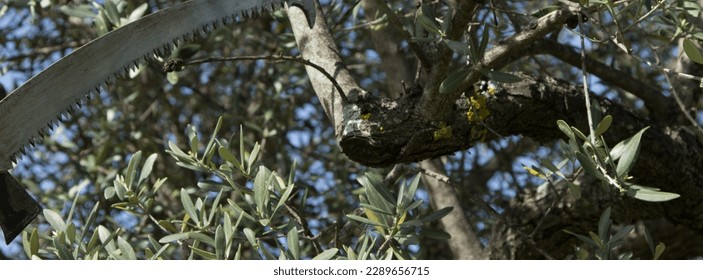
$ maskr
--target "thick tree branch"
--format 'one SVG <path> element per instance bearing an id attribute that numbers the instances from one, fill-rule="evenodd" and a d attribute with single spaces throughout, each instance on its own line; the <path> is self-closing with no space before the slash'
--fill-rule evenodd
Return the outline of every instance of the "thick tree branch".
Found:
<path id="1" fill-rule="evenodd" d="M 422 69 L 428 72 L 428 76 L 427 81 L 424 85 L 423 98 L 420 100 L 419 113 L 427 118 L 437 122 L 446 120 L 449 116 L 446 110 L 461 93 L 461 91 L 448 95 L 439 93 L 439 87 L 449 73 L 451 59 L 453 52 L 444 43 L 439 46 L 430 69 Z M 454 11 L 451 20 L 451 26 L 449 31 L 447 31 L 447 39 L 454 40 L 460 39 L 479 5 L 479 1 L 467 1 L 450 1 Z"/>
<path id="2" fill-rule="evenodd" d="M 498 91 L 486 104 L 491 115 L 480 123 L 467 117 L 469 101 L 459 100 L 450 114 L 455 118 L 445 126 L 439 126 L 430 121 L 412 113 L 415 102 L 412 96 L 407 96 L 395 101 L 385 101 L 370 110 L 370 118 L 358 121 L 358 126 L 346 131 L 339 143 L 345 154 L 351 159 L 370 166 L 380 166 L 403 162 L 414 162 L 467 149 L 477 142 L 481 142 L 497 138 L 482 123 L 501 135 L 523 135 L 545 143 L 564 137 L 557 128 L 556 121 L 562 119 L 583 130 L 587 126 L 585 108 L 581 90 L 564 82 L 548 78 L 536 79 L 525 75 L 522 82 L 508 85 Z M 686 226 L 703 233 L 703 175 L 698 171 L 703 169 L 703 147 L 693 134 L 684 129 L 674 130 L 652 127 L 644 134 L 640 156 L 632 173 L 636 181 L 641 184 L 680 194 L 680 198 L 668 203 L 646 203 L 631 199 L 623 199 L 619 202 L 626 211 L 633 212 L 631 218 L 664 217 L 677 224 Z M 648 120 L 640 118 L 624 108 L 605 99 L 599 99 L 604 114 L 611 114 L 615 121 L 604 137 L 612 145 L 633 135 L 643 127 L 651 125 Z"/>
<path id="3" fill-rule="evenodd" d="M 657 119 L 671 121 L 670 115 L 677 112 L 675 105 L 672 100 L 661 94 L 662 90 L 645 81 L 637 79 L 623 72 L 594 59 L 586 59 L 586 65 L 587 71 L 597 76 L 604 81 L 629 92 L 642 99 L 645 103 L 646 108 L 650 111 L 653 119 Z M 549 54 L 575 67 L 580 67 L 581 63 L 581 59 L 579 53 L 567 46 L 550 40 L 537 40 L 531 48 L 534 54 Z"/>
<path id="4" fill-rule="evenodd" d="M 309 28 L 305 13 L 299 8 L 294 6 L 287 9 L 297 44 L 303 57 L 312 63 L 319 66 L 332 75 L 347 95 L 347 97 L 355 99 L 362 91 L 341 59 L 337 46 L 328 29 L 324 13 L 319 4 L 315 0 L 315 6 L 317 10 L 315 23 L 313 28 Z M 339 134 L 344 124 L 343 109 L 344 103 L 332 82 L 317 69 L 306 66 L 307 72 L 316 94 L 328 117 L 335 126 L 335 131 Z"/>
<path id="5" fill-rule="evenodd" d="M 561 28 L 568 21 L 573 21 L 574 18 L 580 15 L 579 11 L 571 8 L 564 8 L 550 13 L 542 17 L 536 21 L 528 28 L 506 39 L 499 42 L 492 48 L 485 53 L 483 59 L 483 64 L 473 65 L 472 71 L 464 80 L 461 87 L 453 93 L 439 94 L 439 86 L 448 72 L 446 65 L 434 67 L 429 80 L 424 91 L 420 104 L 419 111 L 421 115 L 436 122 L 445 121 L 450 117 L 448 110 L 457 99 L 475 83 L 482 77 L 481 69 L 497 69 L 525 55 L 527 50 L 533 42 L 542 38 L 548 34 Z"/>

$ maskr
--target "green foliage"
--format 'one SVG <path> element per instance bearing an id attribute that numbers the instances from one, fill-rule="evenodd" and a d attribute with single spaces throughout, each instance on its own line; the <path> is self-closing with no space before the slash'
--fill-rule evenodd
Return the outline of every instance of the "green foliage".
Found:
<path id="1" fill-rule="evenodd" d="M 546 178 L 556 175 L 559 180 L 564 180 L 569 187 L 569 194 L 576 199 L 581 198 L 580 188 L 565 175 L 561 171 L 567 161 L 578 162 L 582 170 L 601 181 L 604 186 L 611 186 L 623 193 L 636 199 L 652 202 L 663 202 L 678 198 L 678 194 L 660 191 L 660 189 L 642 186 L 630 182 L 632 178 L 629 174 L 636 162 L 639 153 L 642 136 L 648 127 L 643 128 L 633 136 L 618 143 L 612 149 L 608 148 L 603 135 L 611 126 L 613 119 L 608 115 L 601 119 L 594 131 L 594 137 L 587 136 L 575 127 L 569 125 L 563 120 L 557 121 L 557 127 L 568 137 L 568 142 L 561 142 L 562 153 L 567 156 L 567 160 L 562 161 L 556 166 L 545 160 L 541 161 L 547 171 L 529 168 L 535 176 Z"/>
<path id="2" fill-rule="evenodd" d="M 601 215 L 598 224 L 598 233 L 590 231 L 587 236 L 575 233 L 565 230 L 565 232 L 576 237 L 583 242 L 583 246 L 575 246 L 575 253 L 577 258 L 582 260 L 587 259 L 591 259 L 608 260 L 612 259 L 625 260 L 630 259 L 634 256 L 632 252 L 617 253 L 619 247 L 624 243 L 627 236 L 631 234 L 635 227 L 631 225 L 621 226 L 614 234 L 610 234 L 614 229 L 611 217 L 611 209 L 609 206 Z M 658 259 L 665 249 L 665 245 L 660 242 L 655 249 L 652 240 L 646 228 L 644 228 L 645 233 L 645 238 L 648 242 L 653 255 L 653 259 Z"/>
<path id="3" fill-rule="evenodd" d="M 372 251 L 372 248 L 362 244 L 361 251 L 351 255 L 361 256 L 356 259 L 365 259 L 369 257 L 373 259 L 388 257 L 392 255 L 400 259 L 405 259 L 409 257 L 399 246 L 417 243 L 420 236 L 426 236 L 430 238 L 450 238 L 445 232 L 438 233 L 430 228 L 423 226 L 430 222 L 442 218 L 450 212 L 452 208 L 444 208 L 423 217 L 415 215 L 416 209 L 423 204 L 423 200 L 415 200 L 415 196 L 419 183 L 420 178 L 419 174 L 414 177 L 412 181 L 408 183 L 401 180 L 398 194 L 394 195 L 388 191 L 388 187 L 384 184 L 383 179 L 378 173 L 368 172 L 363 177 L 359 178 L 359 182 L 362 186 L 364 191 L 360 196 L 361 206 L 366 217 L 348 213 L 347 218 L 366 225 L 374 230 L 371 232 L 384 241 L 377 251 Z M 365 244 L 368 239 L 363 239 Z M 368 238 L 365 234 L 362 238 Z"/>
<path id="4" fill-rule="evenodd" d="M 366 171 L 339 154 L 333 129 L 319 105 L 302 66 L 283 63 L 236 64 L 224 63 L 187 67 L 180 72 L 162 73 L 158 62 L 150 61 L 104 89 L 110 92 L 92 100 L 55 130 L 58 139 L 49 136 L 15 171 L 30 170 L 23 181 L 47 209 L 40 226 L 26 230 L 22 243 L 27 258 L 126 259 L 252 259 L 261 258 L 314 259 L 446 258 L 446 234 L 436 220 L 453 210 L 449 207 L 433 212 L 417 197 L 425 198 L 421 185 L 410 203 L 397 200 L 417 191 L 407 189 L 409 182 L 356 189 L 356 180 L 375 185 L 381 181 L 358 176 Z M 387 98 L 389 85 L 424 81 L 428 76 L 414 67 L 417 58 L 406 43 L 415 41 L 431 60 L 440 50 L 453 55 L 438 91 L 456 94 L 474 67 L 497 82 L 512 82 L 515 71 L 550 76 L 581 84 L 581 74 L 570 65 L 546 55 L 531 55 L 498 69 L 480 69 L 486 53 L 520 30 L 530 30 L 537 19 L 566 6 L 564 2 L 547 4 L 537 1 L 491 3 L 479 6 L 461 38 L 447 38 L 455 11 L 446 1 L 423 2 L 419 9 L 414 1 L 387 1 L 403 26 L 393 26 L 390 15 L 380 13 L 376 19 L 359 1 L 352 4 L 340 1 L 326 7 L 331 29 L 346 63 L 363 83 L 364 90 Z M 650 201 L 666 201 L 679 195 L 636 184 L 630 175 L 638 158 L 638 150 L 648 148 L 641 138 L 653 131 L 643 130 L 621 144 L 608 147 L 599 137 L 611 129 L 612 117 L 594 117 L 593 142 L 588 132 L 561 121 L 557 124 L 567 137 L 554 146 L 544 143 L 537 145 L 526 137 L 508 137 L 442 159 L 453 182 L 471 182 L 470 191 L 506 216 L 524 210 L 515 208 L 515 198 L 533 202 L 548 223 L 555 217 L 552 210 L 589 202 L 581 191 L 594 187 L 581 180 L 584 173 L 627 196 Z M 582 31 L 562 29 L 557 38 L 569 49 L 580 35 L 588 42 L 587 59 L 602 62 L 666 91 L 664 66 L 676 64 L 678 52 L 698 63 L 703 32 L 690 20 L 700 17 L 699 1 L 598 1 L 580 1 L 594 9 Z M 105 0 L 67 4 L 63 1 L 16 1 L 0 7 L 0 16 L 8 16 L 0 44 L 8 51 L 0 71 L 12 78 L 33 73 L 81 44 L 153 11 L 182 1 L 159 1 L 159 7 L 132 0 Z M 248 22 L 220 27 L 201 39 L 178 41 L 174 51 L 157 58 L 279 53 L 295 53 L 296 44 L 282 9 Z M 572 199 L 583 199 L 573 204 L 539 199 L 545 192 L 533 192 L 535 180 L 524 180 L 526 173 L 510 165 L 535 153 L 541 154 L 537 164 L 524 168 L 550 185 L 566 186 Z M 466 199 L 462 199 L 463 212 L 481 240 L 491 240 L 503 223 Z M 651 114 L 632 93 L 607 80 L 590 90 L 642 117 Z M 399 27 L 410 31 L 412 38 L 383 37 L 385 46 L 397 39 L 398 47 L 388 54 L 366 34 L 387 28 L 396 36 Z M 646 230 L 632 230 L 623 241 L 644 235 L 654 258 L 658 258 L 666 246 L 654 243 Z M 410 75 L 386 71 L 383 66 L 393 66 L 393 53 L 409 62 L 390 69 L 409 69 Z M 605 247 L 582 245 L 590 259 L 607 254 Z M 206 137 L 188 122 L 209 130 L 216 127 L 218 137 Z M 377 50 L 382 63 L 368 60 L 367 51 Z M 297 211 L 311 231 L 307 231 L 290 211 Z M 218 115 L 247 129 L 224 125 Z M 614 236 L 592 229 L 601 241 Z M 610 225 L 609 233 L 618 233 L 622 225 Z M 33 23 L 43 32 L 14 32 L 34 28 Z M 419 244 L 419 252 L 408 250 L 408 244 Z M 302 133 L 310 139 L 289 141 Z M 667 250 L 668 257 L 686 250 Z M 515 50 L 515 56 L 536 50 Z M 619 257 L 611 245 L 610 258 Z M 528 236 L 547 236 L 537 230 Z M 694 99 L 689 108 L 699 110 Z M 556 39 L 556 32 L 543 39 Z"/>
<path id="5" fill-rule="evenodd" d="M 190 259 L 351 259 L 412 258 L 406 246 L 418 243 L 418 238 L 425 235 L 431 238 L 449 238 L 446 234 L 439 233 L 423 226 L 448 214 L 451 209 L 445 209 L 420 217 L 417 212 L 424 201 L 415 199 L 420 177 L 416 175 L 410 183 L 401 180 L 397 195 L 390 193 L 379 174 L 370 172 L 359 179 L 365 193 L 360 197 L 366 217 L 347 214 L 350 223 L 361 222 L 356 227 L 364 230 L 358 231 L 359 235 L 338 245 L 343 251 L 319 242 L 319 236 L 312 236 L 306 218 L 298 209 L 299 191 L 294 183 L 294 168 L 286 181 L 276 172 L 259 163 L 260 145 L 256 143 L 237 158 L 226 140 L 216 137 L 224 121 L 220 118 L 204 149 L 200 134 L 194 126 L 188 126 L 186 132 L 190 148 L 186 152 L 170 141 L 166 151 L 180 167 L 204 174 L 196 186 L 180 187 L 175 198 L 181 209 L 178 215 L 164 219 L 155 216 L 154 209 L 162 207 L 157 196 L 175 192 L 162 188 L 167 179 L 162 177 L 151 182 L 153 166 L 159 162 L 155 153 L 142 161 L 142 151 L 134 153 L 123 171 L 115 176 L 113 185 L 104 189 L 104 198 L 115 202 L 109 207 L 125 211 L 157 227 L 152 229 L 161 232 L 156 239 L 145 232 L 130 233 L 115 224 L 110 227 L 95 224 L 95 218 L 99 215 L 100 205 L 95 205 L 86 221 L 77 223 L 70 217 L 66 218 L 52 210 L 45 210 L 44 215 L 51 228 L 50 232 L 44 233 L 35 229 L 24 231 L 23 246 L 27 255 L 34 259 L 167 259 L 180 253 Z M 245 147 L 244 139 L 240 138 L 239 148 Z"/>

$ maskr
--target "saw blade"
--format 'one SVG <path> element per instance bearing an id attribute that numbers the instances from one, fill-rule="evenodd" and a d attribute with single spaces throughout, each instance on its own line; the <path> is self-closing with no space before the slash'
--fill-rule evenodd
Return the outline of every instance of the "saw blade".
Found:
<path id="1" fill-rule="evenodd" d="M 194 38 L 221 25 L 243 20 L 264 12 L 282 8 L 285 2 L 299 6 L 304 9 L 310 24 L 314 24 L 315 12 L 312 0 L 198 0 L 183 3 L 154 13 L 112 31 L 75 50 L 29 80 L 0 101 L 0 170 L 8 170 L 12 168 L 12 163 L 20 154 L 24 154 L 25 147 L 45 135 L 60 120 L 62 115 L 80 105 L 81 100 L 90 94 L 99 92 L 100 87 L 124 75 L 131 69 L 155 55 L 168 51 L 177 42 Z"/>

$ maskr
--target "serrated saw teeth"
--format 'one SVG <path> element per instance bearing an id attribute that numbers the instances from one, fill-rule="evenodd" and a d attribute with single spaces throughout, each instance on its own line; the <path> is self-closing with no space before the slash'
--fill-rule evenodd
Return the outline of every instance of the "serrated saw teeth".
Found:
<path id="1" fill-rule="evenodd" d="M 188 1 L 146 16 L 112 31 L 75 50 L 29 80 L 0 101 L 0 171 L 10 169 L 18 151 L 22 150 L 31 139 L 45 136 L 47 123 L 51 124 L 51 120 L 65 112 L 77 99 L 90 98 L 93 93 L 99 94 L 101 85 L 114 83 L 117 74 L 121 71 L 126 72 L 131 64 L 136 67 L 147 59 L 155 55 L 162 56 L 173 48 L 169 43 L 177 43 L 202 34 L 205 30 L 214 29 L 221 24 L 242 20 L 265 11 L 271 11 L 285 4 L 303 7 L 311 27 L 315 19 L 315 9 L 312 0 L 201 0 L 199 1 Z"/>

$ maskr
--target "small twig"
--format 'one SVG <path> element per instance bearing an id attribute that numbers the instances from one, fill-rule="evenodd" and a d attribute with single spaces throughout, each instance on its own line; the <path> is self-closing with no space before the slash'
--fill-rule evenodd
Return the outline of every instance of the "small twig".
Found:
<path id="1" fill-rule="evenodd" d="M 627 31 L 628 30 L 634 26 L 637 25 L 644 20 L 649 17 L 655 12 L 658 10 L 661 5 L 665 3 L 665 1 L 663 0 L 659 0 L 657 4 L 651 10 L 641 17 L 631 24 L 629 26 L 625 27 L 623 31 Z"/>
<path id="2" fill-rule="evenodd" d="M 703 129 L 688 111 L 679 96 L 668 74 L 669 73 L 664 73 L 664 76 L 666 80 L 671 86 L 671 92 L 678 106 L 682 113 L 691 124 L 696 127 L 696 128 L 699 132 L 703 133 Z"/>
<path id="3" fill-rule="evenodd" d="M 584 40 L 585 35 L 580 37 L 581 50 L 580 50 L 582 62 L 581 64 L 583 88 L 588 121 L 589 131 L 589 142 L 594 145 L 595 142 L 595 133 L 592 114 L 592 111 L 588 86 L 588 73 L 586 67 L 585 38 Z M 579 32 L 584 35 L 583 20 L 579 10 L 578 20 Z"/>
<path id="4" fill-rule="evenodd" d="M 345 22 L 348 17 L 352 15 L 354 10 L 356 6 L 360 4 L 361 0 L 356 0 L 349 8 L 346 12 L 340 16 L 338 21 L 335 21 L 331 27 L 328 29 L 333 30 L 335 30 L 340 23 Z M 330 5 L 329 9 L 331 10 L 333 9 L 333 5 Z M 330 13 L 324 13 L 327 14 L 332 14 Z"/>
<path id="5" fill-rule="evenodd" d="M 449 177 L 439 173 L 433 171 L 418 167 L 412 167 L 413 172 L 420 172 L 439 181 L 448 185 L 458 192 L 462 194 L 469 200 L 474 203 L 494 218 L 499 220 L 501 219 L 500 214 L 488 204 L 482 200 L 477 198 L 477 195 L 471 193 L 457 186 L 450 181 Z"/>
<path id="6" fill-rule="evenodd" d="M 305 235 L 311 242 L 316 252 L 316 254 L 320 254 L 322 251 L 321 246 L 318 241 L 312 233 L 312 232 L 308 226 L 307 222 L 303 216 L 299 213 L 297 209 L 292 206 L 288 203 L 284 203 L 285 207 L 291 215 L 294 220 L 302 227 Z"/>
<path id="7" fill-rule="evenodd" d="M 342 30 L 340 31 L 343 32 L 349 32 L 354 31 L 359 29 L 363 29 L 369 27 L 373 27 L 374 25 L 378 25 L 384 23 L 387 19 L 382 17 L 377 19 L 360 24 L 349 27 Z"/>
<path id="8" fill-rule="evenodd" d="M 199 64 L 215 62 L 246 61 L 264 60 L 283 61 L 287 61 L 299 63 L 309 66 L 317 70 L 330 80 L 330 81 L 338 92 L 344 104 L 349 102 L 343 89 L 330 73 L 329 73 L 322 67 L 308 60 L 298 57 L 278 55 L 270 55 L 268 56 L 249 56 L 227 57 L 223 57 L 217 58 L 213 57 L 188 61 L 182 62 L 184 61 L 172 60 L 167 62 L 164 66 L 164 71 L 167 72 L 176 71 L 185 66 Z"/>

